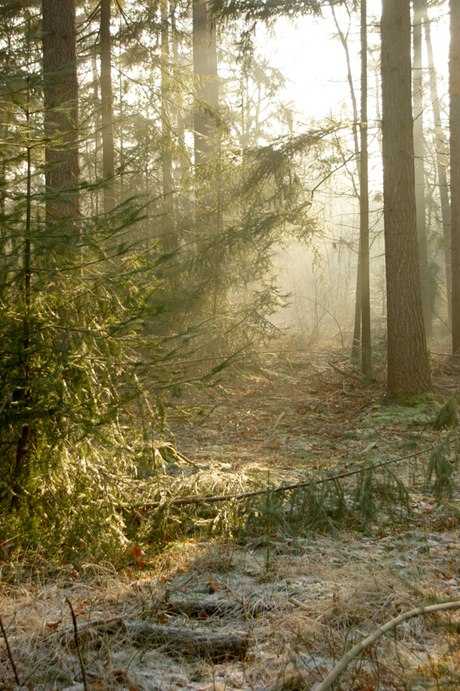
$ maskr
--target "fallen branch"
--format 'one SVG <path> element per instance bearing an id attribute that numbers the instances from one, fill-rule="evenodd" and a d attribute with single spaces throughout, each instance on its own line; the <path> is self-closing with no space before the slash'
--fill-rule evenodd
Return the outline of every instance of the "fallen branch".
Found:
<path id="1" fill-rule="evenodd" d="M 224 495 L 193 497 L 176 498 L 169 501 L 166 499 L 158 501 L 141 503 L 131 507 L 133 510 L 140 509 L 154 509 L 164 505 L 173 506 L 182 506 L 200 504 L 210 504 L 233 500 L 237 501 L 258 496 L 262 496 L 269 492 L 274 494 L 293 490 L 314 485 L 318 485 L 352 476 L 361 473 L 376 469 L 422 455 L 442 446 L 447 442 L 433 445 L 422 450 L 412 452 L 404 456 L 389 460 L 376 464 L 341 473 L 329 477 L 305 481 L 288 485 L 284 485 L 277 487 L 230 495 Z"/>
<path id="2" fill-rule="evenodd" d="M 21 685 L 18 674 L 12 654 L 7 635 L 3 623 L 1 616 L 0 617 L 0 626 L 6 646 L 9 659 L 12 666 L 13 671 L 16 682 L 18 686 L 22 686 Z"/>
<path id="3" fill-rule="evenodd" d="M 88 622 L 80 626 L 78 639 L 81 643 L 85 644 L 99 638 L 103 635 L 112 634 L 125 631 L 123 616 L 118 616 L 107 619 L 103 618 Z M 75 644 L 75 628 L 72 631 L 68 630 L 64 631 L 61 635 L 61 642 L 66 645 L 70 644 L 73 639 Z"/>
<path id="4" fill-rule="evenodd" d="M 248 616 L 254 616 L 271 611 L 274 607 L 259 602 L 252 605 L 243 606 L 241 603 L 228 600 L 220 600 L 216 601 L 186 601 L 170 603 L 166 604 L 163 611 L 167 614 L 174 615 L 184 615 L 190 618 L 224 617 L 230 615 L 238 615 L 244 613 Z"/>
<path id="5" fill-rule="evenodd" d="M 362 381 L 363 375 L 358 374 L 360 373 L 356 373 L 355 374 L 356 370 L 353 370 L 353 372 L 346 372 L 330 361 L 327 363 L 335 370 L 343 376 L 353 378 Z"/>
<path id="6" fill-rule="evenodd" d="M 79 641 L 97 641 L 101 636 L 121 634 L 125 638 L 131 638 L 134 644 L 141 646 L 151 645 L 161 647 L 166 653 L 192 655 L 214 662 L 219 662 L 229 659 L 244 659 L 250 642 L 247 633 L 218 633 L 201 629 L 188 629 L 170 626 L 155 625 L 142 622 L 125 621 L 122 615 L 108 619 L 100 619 L 88 622 L 77 635 L 75 628 L 73 637 L 82 666 L 83 662 L 80 651 Z M 229 610 L 225 611 L 225 602 L 219 612 L 212 608 L 206 611 L 208 605 L 202 603 L 201 610 L 205 616 L 222 615 L 229 613 Z M 196 612 L 187 612 L 187 602 L 180 606 L 165 607 L 164 613 L 170 612 L 192 615 Z M 69 631 L 62 638 L 62 643 L 69 644 Z M 233 605 L 232 613 L 237 612 L 237 605 Z M 197 612 L 198 618 L 201 613 Z"/>
<path id="7" fill-rule="evenodd" d="M 460 608 L 460 601 L 454 601 L 430 606 L 423 606 L 404 613 L 390 620 L 385 624 L 378 628 L 367 637 L 355 645 L 339 662 L 315 690 L 316 691 L 326 691 L 354 658 L 371 645 L 383 635 L 397 626 L 401 623 L 407 620 L 423 614 L 429 614 L 435 612 Z"/>
<path id="8" fill-rule="evenodd" d="M 214 662 L 220 662 L 231 659 L 244 659 L 250 642 L 247 634 L 229 633 L 229 634 L 195 630 L 181 629 L 177 628 L 145 624 L 127 624 L 125 629 L 138 645 L 150 645 L 161 646 L 164 651 L 172 654 L 193 655 Z"/>

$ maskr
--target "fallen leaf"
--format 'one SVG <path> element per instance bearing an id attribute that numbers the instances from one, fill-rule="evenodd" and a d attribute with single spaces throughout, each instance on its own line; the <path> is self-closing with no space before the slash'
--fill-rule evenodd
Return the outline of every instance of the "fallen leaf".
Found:
<path id="1" fill-rule="evenodd" d="M 162 623 L 165 623 L 169 621 L 172 617 L 166 613 L 164 612 L 160 612 L 157 616 L 158 620 Z"/>
<path id="2" fill-rule="evenodd" d="M 46 622 L 46 626 L 52 630 L 56 630 L 59 626 L 62 620 L 61 619 L 55 622 Z"/>

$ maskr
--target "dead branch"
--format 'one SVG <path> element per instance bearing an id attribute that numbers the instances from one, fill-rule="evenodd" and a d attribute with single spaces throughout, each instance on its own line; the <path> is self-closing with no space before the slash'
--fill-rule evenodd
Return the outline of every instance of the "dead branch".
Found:
<path id="1" fill-rule="evenodd" d="M 229 615 L 238 615 L 244 613 L 248 616 L 256 616 L 262 613 L 265 613 L 274 609 L 271 605 L 259 603 L 245 606 L 242 603 L 229 600 L 207 601 L 189 601 L 175 602 L 166 604 L 163 611 L 168 614 L 175 615 L 184 615 L 190 618 L 198 618 L 221 617 Z"/>
<path id="2" fill-rule="evenodd" d="M 130 507 L 135 511 L 139 509 L 154 509 L 164 505 L 173 506 L 182 506 L 200 504 L 210 504 L 233 500 L 237 501 L 258 496 L 264 496 L 267 492 L 276 493 L 290 491 L 296 489 L 338 480 L 361 473 L 376 469 L 422 455 L 431 451 L 444 445 L 445 443 L 433 445 L 419 451 L 414 451 L 407 455 L 368 466 L 345 472 L 324 478 L 305 481 L 288 485 L 284 485 L 272 488 L 259 490 L 231 495 L 223 495 L 180 498 L 143 503 Z"/>
<path id="3" fill-rule="evenodd" d="M 190 630 L 140 623 L 136 624 L 126 624 L 127 631 L 137 645 L 148 645 L 161 646 L 165 652 L 176 654 L 191 655 L 215 662 L 220 662 L 231 659 L 244 659 L 250 642 L 247 633 L 231 633 L 227 634 L 201 630 Z"/>
<path id="4" fill-rule="evenodd" d="M 327 363 L 335 370 L 343 376 L 356 379 L 362 382 L 363 376 L 354 370 L 352 371 L 354 372 L 346 372 L 330 361 Z"/>
<path id="5" fill-rule="evenodd" d="M 8 655 L 13 671 L 16 682 L 18 686 L 22 686 L 21 685 L 15 664 L 12 654 L 7 635 L 3 623 L 1 616 L 0 617 L 0 626 L 6 646 Z"/>
<path id="6" fill-rule="evenodd" d="M 80 657 L 78 641 L 89 641 L 96 640 L 102 636 L 121 633 L 123 636 L 131 638 L 135 645 L 144 645 L 161 646 L 166 653 L 192 655 L 216 662 L 231 659 L 243 659 L 249 645 L 249 639 L 247 633 L 218 633 L 210 631 L 158 625 L 154 625 L 142 622 L 126 622 L 121 615 L 110 619 L 100 619 L 89 622 L 82 628 L 77 638 L 74 630 L 74 640 Z M 165 608 L 164 612 L 169 612 L 199 616 L 202 611 L 206 616 L 223 615 L 229 613 L 229 603 L 223 603 L 218 612 L 215 607 L 208 607 L 208 603 L 202 603 L 200 612 L 195 611 L 188 611 L 187 603 L 182 603 L 182 612 L 179 605 Z M 68 642 L 69 632 L 62 637 L 62 642 Z M 237 607 L 232 603 L 234 613 Z"/>
<path id="7" fill-rule="evenodd" d="M 435 612 L 460 608 L 460 601 L 455 601 L 429 606 L 423 606 L 401 614 L 390 620 L 385 624 L 378 628 L 367 637 L 355 645 L 339 662 L 315 690 L 316 691 L 326 691 L 345 669 L 350 661 L 371 645 L 383 635 L 397 626 L 401 623 L 407 620 L 423 614 L 429 614 Z"/>
<path id="8" fill-rule="evenodd" d="M 91 621 L 80 627 L 78 639 L 81 643 L 86 643 L 107 634 L 114 634 L 120 631 L 124 632 L 126 631 L 124 621 L 122 616 L 118 616 L 107 619 L 103 618 Z M 75 643 L 75 630 L 73 629 L 72 633 L 68 630 L 63 632 L 61 636 L 61 642 L 65 645 L 70 644 L 72 639 Z"/>

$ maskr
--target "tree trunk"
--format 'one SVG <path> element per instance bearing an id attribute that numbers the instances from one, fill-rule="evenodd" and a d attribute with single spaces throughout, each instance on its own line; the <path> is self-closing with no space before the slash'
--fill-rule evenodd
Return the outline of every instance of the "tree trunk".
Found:
<path id="1" fill-rule="evenodd" d="M 357 267 L 356 288 L 355 304 L 354 325 L 354 329 L 352 346 L 351 359 L 352 363 L 359 363 L 360 356 L 361 336 L 361 316 L 362 312 L 361 289 L 361 244 L 359 242 Z"/>
<path id="2" fill-rule="evenodd" d="M 100 164 L 99 157 L 101 132 L 101 118 L 99 93 L 100 81 L 97 68 L 97 54 L 93 52 L 92 61 L 93 89 L 93 96 L 95 108 L 93 124 L 94 128 L 94 149 L 93 154 L 94 180 L 96 181 L 99 176 Z M 99 213 L 99 201 L 100 191 L 97 187 L 91 191 L 91 214 L 97 216 Z"/>
<path id="3" fill-rule="evenodd" d="M 368 163 L 367 84 L 367 0 L 361 0 L 361 86 L 360 151 L 360 259 L 360 273 L 361 293 L 360 297 L 362 318 L 362 370 L 364 375 L 368 376 L 372 374 L 371 341 L 370 285 L 369 264 L 369 210 L 368 187 Z"/>
<path id="4" fill-rule="evenodd" d="M 415 188 L 411 79 L 411 31 L 410 6 L 407 0 L 383 0 L 381 29 L 382 51 L 382 110 L 384 189 L 384 224 L 386 259 L 388 346 L 388 366 L 387 395 L 390 400 L 402 395 L 417 395 L 431 390 L 431 381 L 422 310 L 416 223 Z"/>
<path id="5" fill-rule="evenodd" d="M 218 111 L 218 85 L 216 31 L 211 23 L 206 0 L 194 0 L 193 9 L 193 58 L 196 95 L 194 114 L 195 174 L 196 194 L 195 198 L 196 210 L 196 222 L 204 241 L 204 272 L 208 281 L 211 277 L 212 284 L 211 295 L 213 316 L 217 316 L 221 286 L 220 273 L 222 260 L 221 251 L 217 243 L 213 241 L 212 236 L 218 237 L 220 224 L 220 189 L 218 151 L 219 144 L 215 119 Z"/>
<path id="6" fill-rule="evenodd" d="M 330 6 L 341 43 L 344 49 L 347 66 L 347 76 L 352 104 L 353 120 L 352 132 L 359 180 L 359 193 L 355 190 L 359 197 L 360 213 L 360 231 L 357 270 L 357 285 L 356 290 L 354 331 L 351 358 L 354 362 L 359 360 L 360 346 L 361 350 L 362 371 L 366 375 L 371 375 L 372 371 L 371 349 L 370 298 L 369 273 L 369 213 L 368 190 L 368 157 L 367 134 L 367 7 L 366 0 L 362 0 L 361 5 L 361 112 L 358 126 L 358 110 L 353 81 L 347 38 L 342 31 L 338 22 L 333 4 L 330 0 Z M 360 135 L 358 139 L 358 128 Z"/>
<path id="7" fill-rule="evenodd" d="M 17 381 L 17 387 L 14 393 L 14 398 L 23 423 L 20 435 L 16 445 L 16 451 L 14 463 L 8 481 L 8 486 L 11 493 L 11 506 L 17 508 L 20 504 L 23 494 L 23 484 L 30 472 L 29 463 L 33 430 L 30 412 L 32 401 L 32 393 L 30 387 L 30 367 L 29 363 L 31 303 L 31 236 L 32 226 L 31 221 L 32 199 L 32 161 L 31 157 L 32 147 L 29 142 L 27 149 L 27 182 L 26 205 L 26 230 L 23 254 L 23 262 L 24 280 L 23 291 L 24 305 L 22 350 L 21 354 L 22 366 L 21 376 Z M 27 132 L 30 132 L 30 94 L 28 85 L 27 96 Z"/>
<path id="8" fill-rule="evenodd" d="M 432 314 L 430 300 L 428 261 L 425 211 L 424 150 L 423 115 L 423 83 L 422 60 L 422 12 L 420 0 L 413 0 L 414 14 L 413 35 L 414 57 L 413 70 L 414 74 L 413 93 L 414 143 L 415 184 L 417 235 L 419 255 L 423 313 L 426 336 L 432 336 Z"/>
<path id="9" fill-rule="evenodd" d="M 172 252 L 178 247 L 174 231 L 172 155 L 171 146 L 171 110 L 170 106 L 171 94 L 169 69 L 170 71 L 170 35 L 168 17 L 168 0 L 163 0 L 161 7 L 161 42 L 163 66 L 161 73 L 161 104 L 162 126 L 162 171 L 164 227 L 163 235 L 165 251 Z"/>
<path id="10" fill-rule="evenodd" d="M 218 106 L 218 97 L 216 51 L 216 42 L 215 31 L 211 26 L 208 13 L 207 4 L 204 0 L 195 0 L 193 6 L 193 55 L 194 75 L 196 86 L 196 102 L 194 112 L 194 121 L 195 167 L 198 172 L 214 155 L 216 147 L 216 129 L 212 118 L 209 113 L 210 108 L 217 112 Z"/>
<path id="11" fill-rule="evenodd" d="M 101 0 L 100 19 L 100 49 L 101 71 L 101 109 L 103 157 L 104 201 L 104 212 L 109 213 L 115 206 L 115 182 L 114 178 L 115 166 L 113 127 L 113 111 L 112 107 L 113 99 L 111 73 L 111 35 L 110 31 L 111 9 L 111 0 Z"/>
<path id="12" fill-rule="evenodd" d="M 452 271 L 452 350 L 453 354 L 460 354 L 460 4 L 459 0 L 450 0 L 450 29 L 451 33 L 450 44 L 449 69 L 450 113 L 450 154 L 451 176 L 451 249 Z"/>
<path id="13" fill-rule="evenodd" d="M 451 250 L 451 214 L 447 178 L 447 162 L 448 152 L 445 135 L 442 129 L 442 125 L 438 94 L 436 74 L 434 63 L 431 38 L 430 23 L 427 16 L 427 9 L 426 0 L 421 0 L 423 21 L 427 49 L 430 80 L 430 96 L 432 107 L 435 127 L 437 164 L 443 232 L 447 298 L 448 324 L 452 327 L 452 297 L 451 293 L 452 287 Z"/>
<path id="14" fill-rule="evenodd" d="M 76 45 L 75 0 L 42 0 L 42 12 L 45 122 L 45 133 L 48 141 L 45 153 L 46 172 L 45 177 L 48 194 L 46 205 L 46 219 L 49 226 L 56 223 L 67 225 L 67 230 L 75 230 L 77 226 L 75 220 L 79 214 L 79 174 L 78 135 L 78 88 L 76 62 Z"/>

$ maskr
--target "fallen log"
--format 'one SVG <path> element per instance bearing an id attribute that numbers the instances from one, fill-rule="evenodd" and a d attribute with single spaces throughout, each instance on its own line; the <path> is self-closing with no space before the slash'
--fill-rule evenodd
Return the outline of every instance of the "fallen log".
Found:
<path id="1" fill-rule="evenodd" d="M 236 616 L 244 614 L 248 616 L 256 616 L 262 613 L 268 612 L 273 610 L 274 605 L 259 602 L 253 603 L 249 602 L 245 604 L 228 600 L 220 600 L 214 601 L 200 600 L 198 601 L 184 601 L 168 603 L 163 610 L 166 614 L 173 615 L 184 615 L 190 618 L 202 618 L 232 616 Z"/>
<path id="2" fill-rule="evenodd" d="M 190 618 L 198 618 L 221 617 L 228 615 L 240 614 L 243 610 L 242 605 L 231 601 L 188 601 L 169 603 L 163 611 L 167 614 L 174 615 L 184 615 Z"/>
<path id="3" fill-rule="evenodd" d="M 191 630 L 141 623 L 126 623 L 126 631 L 135 644 L 142 646 L 161 646 L 165 652 L 175 654 L 196 656 L 216 663 L 232 659 L 244 659 L 249 645 L 249 636 L 245 633 L 221 633 L 199 630 Z"/>
<path id="4" fill-rule="evenodd" d="M 100 639 L 106 635 L 112 635 L 118 633 L 124 633 L 126 629 L 124 620 L 122 616 L 117 616 L 110 618 L 102 618 L 93 620 L 79 625 L 77 630 L 78 640 L 85 644 Z M 72 645 L 74 642 L 74 632 L 70 629 L 65 629 L 60 636 L 61 643 L 64 645 Z"/>

